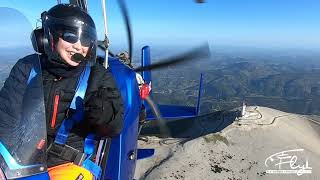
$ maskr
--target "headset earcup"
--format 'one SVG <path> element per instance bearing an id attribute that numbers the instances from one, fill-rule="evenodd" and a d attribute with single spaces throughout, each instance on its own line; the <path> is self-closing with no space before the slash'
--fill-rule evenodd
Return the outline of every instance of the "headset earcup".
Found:
<path id="1" fill-rule="evenodd" d="M 45 41 L 44 36 L 44 32 L 42 28 L 38 28 L 40 29 L 36 29 L 32 31 L 31 35 L 31 39 L 33 47 L 35 51 L 42 54 L 43 52 L 44 54 L 44 45 Z"/>

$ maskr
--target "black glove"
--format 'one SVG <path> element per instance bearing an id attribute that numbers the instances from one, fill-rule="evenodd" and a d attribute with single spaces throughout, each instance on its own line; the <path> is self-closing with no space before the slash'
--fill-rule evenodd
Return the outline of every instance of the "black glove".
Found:
<path id="1" fill-rule="evenodd" d="M 89 124 L 91 132 L 95 133 L 98 137 L 111 137 L 116 135 L 120 133 L 122 129 L 123 123 L 123 106 L 121 98 L 119 93 L 117 89 L 111 88 L 99 88 L 99 90 L 93 93 L 86 103 L 85 110 L 85 119 Z"/>
<path id="2" fill-rule="evenodd" d="M 99 90 L 94 92 L 87 102 L 85 108 L 85 118 L 90 124 L 99 126 L 108 124 L 112 119 L 114 115 L 114 110 L 112 106 L 112 104 L 108 99 L 107 94 L 108 89 L 106 88 L 100 88 Z"/>

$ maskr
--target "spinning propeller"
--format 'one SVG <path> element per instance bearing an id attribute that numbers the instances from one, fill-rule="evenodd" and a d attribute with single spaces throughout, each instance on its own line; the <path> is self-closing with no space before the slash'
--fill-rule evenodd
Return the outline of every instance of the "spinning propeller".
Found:
<path id="1" fill-rule="evenodd" d="M 185 53 L 169 58 L 164 59 L 152 64 L 148 66 L 143 66 L 132 69 L 136 72 L 139 72 L 164 68 L 170 66 L 176 65 L 181 63 L 185 63 L 192 60 L 198 60 L 201 58 L 206 58 L 210 57 L 210 52 L 208 43 L 206 43 Z M 125 22 L 126 30 L 128 39 L 129 49 L 129 64 L 131 65 L 132 52 L 133 42 L 132 37 L 131 26 L 129 17 L 126 5 L 124 1 L 125 0 L 118 0 L 119 6 L 121 10 L 122 15 Z M 149 105 L 155 116 L 157 118 L 161 133 L 169 133 L 168 129 L 165 122 L 161 116 L 161 115 L 156 105 L 149 96 L 143 99 L 149 104 Z M 108 42 L 100 41 L 98 43 L 98 47 L 104 50 L 108 49 Z M 114 54 L 113 54 L 109 52 L 110 56 L 114 57 Z M 204 2 L 202 1 L 196 1 L 199 2 Z"/>

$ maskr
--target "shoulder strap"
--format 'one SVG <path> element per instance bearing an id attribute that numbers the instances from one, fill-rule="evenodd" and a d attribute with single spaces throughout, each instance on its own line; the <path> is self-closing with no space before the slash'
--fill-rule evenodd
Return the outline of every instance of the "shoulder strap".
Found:
<path id="1" fill-rule="evenodd" d="M 94 151 L 94 134 L 90 134 L 86 137 L 84 145 L 84 153 L 85 153 L 87 157 L 85 161 L 83 162 L 82 166 L 86 169 L 90 171 L 97 179 L 100 179 L 101 173 L 101 167 L 91 161 L 91 157 Z M 81 73 L 79 81 L 76 90 L 76 92 L 70 105 L 70 108 L 76 111 L 77 114 L 77 108 L 84 108 L 79 106 L 77 101 L 81 98 L 83 102 L 83 100 L 87 89 L 88 84 L 88 80 L 90 75 L 91 68 L 87 65 L 84 71 Z M 72 128 L 75 123 L 79 123 L 82 119 L 82 117 L 78 117 L 74 118 L 64 119 L 60 127 L 57 132 L 54 143 L 60 144 L 61 145 L 65 145 L 66 142 L 69 134 Z"/>
<path id="2" fill-rule="evenodd" d="M 76 110 L 76 98 L 79 97 L 83 99 L 84 101 L 84 98 L 88 84 L 88 80 L 90 75 L 91 69 L 89 65 L 87 65 L 84 70 L 81 74 L 80 77 L 76 90 L 76 92 L 71 103 L 70 108 Z"/>
<path id="3" fill-rule="evenodd" d="M 32 62 L 33 65 L 30 71 L 27 83 L 27 85 L 30 84 L 30 83 L 33 79 L 34 78 L 39 74 L 40 71 L 41 73 L 41 64 L 38 59 L 36 62 Z M 38 56 L 39 58 L 41 57 L 39 56 Z"/>
<path id="4" fill-rule="evenodd" d="M 80 100 L 79 99 L 83 101 L 87 87 L 91 69 L 89 65 L 87 65 L 83 71 L 80 76 L 76 90 L 76 92 L 70 105 L 70 108 L 76 111 L 77 114 L 77 109 L 76 100 Z M 55 139 L 55 143 L 62 145 L 64 145 L 73 126 L 76 122 L 80 122 L 82 119 L 82 117 L 78 117 L 80 118 L 72 118 L 64 119 L 60 127 L 57 132 Z M 78 106 L 78 108 L 82 108 L 80 107 Z"/>
<path id="5" fill-rule="evenodd" d="M 27 82 L 27 84 L 29 84 L 33 78 L 37 75 L 37 73 L 34 68 L 33 66 L 29 74 L 29 76 Z"/>

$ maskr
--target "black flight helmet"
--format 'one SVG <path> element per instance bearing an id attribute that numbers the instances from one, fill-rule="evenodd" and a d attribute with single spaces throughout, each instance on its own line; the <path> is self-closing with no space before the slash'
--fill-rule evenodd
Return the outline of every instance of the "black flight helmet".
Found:
<path id="1" fill-rule="evenodd" d="M 70 43 L 75 43 L 80 40 L 81 45 L 89 48 L 86 57 L 82 58 L 78 61 L 87 61 L 90 65 L 94 64 L 96 60 L 96 56 L 97 36 L 95 25 L 93 19 L 83 10 L 79 7 L 74 5 L 68 4 L 60 4 L 53 7 L 47 12 L 42 13 L 41 17 L 42 21 L 42 26 L 44 30 L 44 50 L 46 55 L 50 58 L 54 60 L 63 62 L 60 56 L 56 50 L 57 43 L 60 38 Z M 78 57 L 74 59 L 79 59 Z"/>

